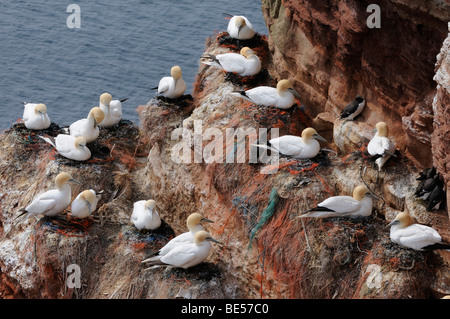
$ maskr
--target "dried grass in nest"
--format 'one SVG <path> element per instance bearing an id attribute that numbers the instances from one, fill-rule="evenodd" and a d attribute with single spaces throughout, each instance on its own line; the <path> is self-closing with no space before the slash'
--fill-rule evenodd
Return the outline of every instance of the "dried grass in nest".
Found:
<path id="1" fill-rule="evenodd" d="M 167 98 L 159 95 L 154 98 L 151 102 L 152 104 L 163 108 L 166 110 L 172 110 L 187 109 L 191 107 L 193 102 L 193 98 L 190 94 L 186 94 L 176 99 Z"/>
<path id="2" fill-rule="evenodd" d="M 175 237 L 175 232 L 169 224 L 163 220 L 161 220 L 161 226 L 154 230 L 139 231 L 138 229 L 133 226 L 125 226 L 122 233 L 123 239 L 127 241 L 135 250 L 144 250 L 153 253 L 157 251 L 161 248 L 171 239 Z"/>
<path id="3" fill-rule="evenodd" d="M 273 81 L 270 75 L 266 69 L 262 69 L 259 73 L 253 76 L 243 76 L 245 77 L 239 75 L 234 72 L 225 72 L 224 80 L 231 83 L 237 87 L 251 88 L 262 85 L 269 85 L 269 83 Z M 272 85 L 276 85 L 276 83 L 272 83 Z"/>
<path id="4" fill-rule="evenodd" d="M 230 37 L 227 32 L 223 32 L 216 35 L 216 40 L 219 46 L 230 49 L 236 51 L 240 51 L 244 47 L 248 47 L 255 51 L 255 52 L 261 61 L 265 61 L 269 53 L 268 47 L 267 36 L 257 33 L 255 35 L 252 39 L 245 40 L 241 40 Z"/>
<path id="5" fill-rule="evenodd" d="M 43 227 L 47 230 L 69 237 L 85 237 L 88 233 L 94 221 L 91 217 L 80 219 L 69 215 L 67 210 L 65 216 L 60 215 L 53 217 L 49 217 L 45 216 L 39 220 L 38 225 L 39 227 Z"/>

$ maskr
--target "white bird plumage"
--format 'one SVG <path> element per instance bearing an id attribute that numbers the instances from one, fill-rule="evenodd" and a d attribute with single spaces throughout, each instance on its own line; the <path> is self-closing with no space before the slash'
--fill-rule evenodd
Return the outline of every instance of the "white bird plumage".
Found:
<path id="1" fill-rule="evenodd" d="M 395 156 L 395 145 L 388 137 L 388 125 L 384 122 L 378 122 L 376 125 L 376 129 L 377 133 L 375 135 L 368 144 L 367 149 L 369 154 L 374 157 L 377 157 L 375 162 L 380 170 L 391 156 Z"/>
<path id="2" fill-rule="evenodd" d="M 182 96 L 186 89 L 186 84 L 182 76 L 181 66 L 173 66 L 171 69 L 171 76 L 163 77 L 159 82 L 157 89 L 157 93 L 167 98 L 172 99 L 176 99 Z"/>
<path id="3" fill-rule="evenodd" d="M 227 53 L 214 55 L 210 54 L 206 54 L 203 58 L 212 60 L 210 61 L 202 61 L 202 63 L 212 66 L 216 68 L 222 69 L 227 72 L 233 72 L 242 77 L 249 76 L 253 76 L 259 73 L 261 69 L 261 62 L 255 52 L 248 47 L 245 47 L 241 49 L 240 53 Z"/>
<path id="4" fill-rule="evenodd" d="M 202 230 L 195 233 L 193 242 L 185 242 L 178 245 L 171 250 L 167 254 L 147 262 L 152 266 L 169 266 L 187 269 L 197 265 L 204 261 L 208 257 L 211 247 L 210 241 L 219 242 L 213 238 L 205 231 Z"/>
<path id="5" fill-rule="evenodd" d="M 58 134 L 55 138 L 51 137 L 45 137 L 39 136 L 43 139 L 48 143 L 52 145 L 61 156 L 74 160 L 79 161 L 83 161 L 88 160 L 91 156 L 91 152 L 86 145 L 86 139 L 82 136 L 76 137 L 71 135 L 63 134 Z"/>
<path id="6" fill-rule="evenodd" d="M 47 108 L 45 104 L 39 103 L 40 104 L 32 103 L 24 103 L 24 110 L 22 119 L 23 119 L 26 128 L 33 130 L 41 130 L 49 128 L 51 124 L 50 118 L 47 113 Z"/>
<path id="7" fill-rule="evenodd" d="M 208 222 L 212 223 L 213 221 L 203 217 L 200 213 L 192 213 L 187 219 L 187 227 L 189 231 L 183 233 L 175 237 L 168 242 L 158 251 L 152 255 L 148 258 L 142 261 L 142 263 L 159 259 L 161 256 L 165 255 L 170 251 L 179 245 L 185 243 L 193 242 L 195 234 L 199 231 L 204 230 L 203 226 L 200 224 L 203 222 Z"/>
<path id="8" fill-rule="evenodd" d="M 159 215 L 156 209 L 156 202 L 153 200 L 141 200 L 133 203 L 133 209 L 132 214 L 130 220 L 138 230 L 154 230 L 161 226 L 161 220 Z"/>
<path id="9" fill-rule="evenodd" d="M 257 144 L 256 146 L 258 147 L 272 150 L 284 155 L 299 159 L 306 159 L 315 157 L 319 153 L 320 149 L 320 143 L 316 140 L 320 140 L 326 142 L 326 140 L 318 134 L 314 128 L 309 127 L 302 131 L 302 136 L 285 135 L 280 137 L 269 140 L 270 146 Z"/>
<path id="10" fill-rule="evenodd" d="M 248 19 L 244 16 L 240 15 L 242 16 L 232 16 L 229 22 L 227 27 L 227 31 L 230 37 L 241 40 L 247 40 L 253 38 L 256 32 L 255 31 L 252 25 Z"/>
<path id="11" fill-rule="evenodd" d="M 300 216 L 301 218 L 308 217 L 324 218 L 331 217 L 351 217 L 370 216 L 372 212 L 372 199 L 374 196 L 366 186 L 360 185 L 354 189 L 352 197 L 343 195 L 330 197 L 319 203 L 317 207 L 310 209 Z"/>
<path id="12" fill-rule="evenodd" d="M 300 99 L 300 95 L 298 93 L 293 87 L 290 81 L 286 79 L 278 81 L 276 88 L 267 86 L 259 86 L 248 90 L 242 91 L 235 91 L 231 92 L 232 95 L 243 98 L 258 105 L 273 106 L 282 109 L 288 109 L 292 107 L 295 102 L 295 97 Z"/>
<path id="13" fill-rule="evenodd" d="M 441 249 L 450 250 L 450 245 L 442 241 L 442 239 L 440 235 L 434 228 L 424 225 L 413 223 L 412 217 L 407 212 L 400 212 L 388 226 L 390 226 L 390 237 L 392 241 L 404 247 L 405 247 L 420 251 L 425 250 Z"/>
<path id="14" fill-rule="evenodd" d="M 96 192 L 92 189 L 88 189 L 90 190 L 85 190 L 77 195 L 77 197 L 72 201 L 70 215 L 80 219 L 86 218 L 90 216 L 96 210 L 98 202 L 101 196 L 96 194 Z"/>
<path id="15" fill-rule="evenodd" d="M 99 129 L 98 125 L 102 122 L 105 116 L 103 111 L 98 107 L 94 107 L 89 111 L 87 118 L 78 120 L 70 125 L 68 131 L 69 134 L 76 137 L 80 136 L 84 136 L 86 138 L 86 142 L 90 143 L 94 141 L 98 138 L 99 134 Z"/>
<path id="16" fill-rule="evenodd" d="M 122 115 L 122 102 L 128 99 L 116 100 L 112 100 L 112 95 L 106 92 L 100 95 L 99 106 L 104 113 L 104 117 L 102 121 L 98 125 L 105 128 L 114 126 L 120 122 Z"/>

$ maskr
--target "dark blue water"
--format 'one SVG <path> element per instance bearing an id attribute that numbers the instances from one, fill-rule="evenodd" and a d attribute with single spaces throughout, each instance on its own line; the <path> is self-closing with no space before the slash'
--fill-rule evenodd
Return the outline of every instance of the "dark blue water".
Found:
<path id="1" fill-rule="evenodd" d="M 247 16 L 258 33 L 268 34 L 262 15 L 260 0 L 195 1 L 179 0 L 140 1 L 136 0 L 70 1 L 39 0 L 13 1 L 0 0 L 0 131 L 8 128 L 23 115 L 23 101 L 46 103 L 51 121 L 66 125 L 86 116 L 91 107 L 98 105 L 99 95 L 104 92 L 110 92 L 114 99 L 130 98 L 123 105 L 123 118 L 139 123 L 136 107 L 148 103 L 156 94 L 150 88 L 158 85 L 160 77 L 169 75 L 172 65 L 181 65 L 187 86 L 186 93 L 190 93 L 204 47 L 206 37 L 213 35 L 215 31 L 225 31 L 228 21 L 223 13 Z M 66 22 L 71 13 L 66 12 L 68 4 L 78 4 L 81 10 L 81 28 L 68 28 Z"/>

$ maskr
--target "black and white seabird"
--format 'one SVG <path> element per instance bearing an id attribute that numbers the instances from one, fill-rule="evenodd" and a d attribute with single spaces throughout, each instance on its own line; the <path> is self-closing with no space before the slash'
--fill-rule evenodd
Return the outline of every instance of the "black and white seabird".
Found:
<path id="1" fill-rule="evenodd" d="M 441 204 L 446 197 L 445 194 L 444 185 L 443 181 L 439 178 L 435 181 L 435 186 L 429 195 L 428 200 L 428 202 L 426 210 L 428 211 L 440 209 Z"/>
<path id="2" fill-rule="evenodd" d="M 359 95 L 354 99 L 354 100 L 347 104 L 345 108 L 343 110 L 340 115 L 340 119 L 350 120 L 354 120 L 358 115 L 360 115 L 364 108 L 366 103 L 365 99 Z"/>

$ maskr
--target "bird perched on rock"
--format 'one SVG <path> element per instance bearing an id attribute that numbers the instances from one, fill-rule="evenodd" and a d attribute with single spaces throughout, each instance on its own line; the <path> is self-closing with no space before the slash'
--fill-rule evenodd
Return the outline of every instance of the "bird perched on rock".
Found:
<path id="1" fill-rule="evenodd" d="M 32 103 L 28 103 L 24 102 L 24 110 L 22 119 L 23 119 L 25 127 L 32 130 L 43 130 L 48 128 L 51 124 L 50 118 L 47 113 L 47 108 L 45 104 L 39 103 L 40 104 Z"/>
<path id="2" fill-rule="evenodd" d="M 307 217 L 325 218 L 330 217 L 350 217 L 354 218 L 359 217 L 370 216 L 372 212 L 372 198 L 377 199 L 366 186 L 360 185 L 355 188 L 353 192 L 353 197 L 344 195 L 330 197 L 318 204 L 318 206 L 308 210 L 303 214 L 298 217 L 302 218 Z"/>
<path id="3" fill-rule="evenodd" d="M 70 215 L 80 219 L 86 218 L 90 216 L 96 210 L 98 202 L 101 196 L 96 194 L 96 192 L 92 189 L 88 189 L 90 190 L 85 190 L 79 194 L 73 201 L 71 205 L 71 210 Z"/>
<path id="4" fill-rule="evenodd" d="M 133 203 L 133 210 L 130 221 L 133 223 L 138 230 L 154 230 L 160 227 L 161 223 L 160 217 L 156 209 L 156 204 L 155 200 L 141 200 Z"/>
<path id="5" fill-rule="evenodd" d="M 70 125 L 67 131 L 68 134 L 76 137 L 80 136 L 84 136 L 86 138 L 86 142 L 90 143 L 97 139 L 99 135 L 99 129 L 98 125 L 102 122 L 105 116 L 104 112 L 98 107 L 94 107 L 89 111 L 87 118 L 78 120 Z"/>
<path id="6" fill-rule="evenodd" d="M 192 213 L 187 219 L 187 227 L 189 231 L 181 234 L 177 236 L 172 239 L 158 251 L 154 254 L 148 257 L 162 256 L 167 254 L 171 250 L 175 247 L 183 243 L 192 243 L 194 239 L 194 235 L 199 231 L 204 230 L 203 226 L 200 224 L 203 222 L 213 223 L 214 222 L 204 217 L 199 213 Z M 141 262 L 144 263 L 148 261 L 148 259 L 146 259 Z"/>
<path id="7" fill-rule="evenodd" d="M 270 146 L 256 144 L 255 146 L 262 148 L 269 149 L 277 152 L 283 155 L 290 156 L 297 159 L 306 159 L 315 157 L 319 153 L 320 149 L 320 145 L 318 141 L 328 142 L 324 138 L 319 135 L 314 128 L 308 127 L 302 131 L 302 136 L 285 135 L 280 137 L 274 138 L 269 141 Z"/>
<path id="8" fill-rule="evenodd" d="M 204 261 L 208 257 L 211 247 L 210 241 L 220 243 L 210 236 L 208 232 L 202 230 L 195 233 L 193 242 L 184 242 L 177 245 L 165 255 L 161 256 L 157 256 L 147 259 L 145 262 L 152 266 L 169 266 L 187 269 L 197 265 Z"/>
<path id="9" fill-rule="evenodd" d="M 11 232 L 18 223 L 30 217 L 42 214 L 46 216 L 55 216 L 61 213 L 70 205 L 71 199 L 71 188 L 69 183 L 82 184 L 76 180 L 67 172 L 60 172 L 55 179 L 56 189 L 47 190 L 46 192 L 42 193 L 33 199 L 31 203 L 25 207 L 19 210 L 20 214 L 14 219 L 16 220 L 23 216 L 26 216 L 14 224 L 4 238 Z"/>
<path id="10" fill-rule="evenodd" d="M 232 95 L 243 98 L 249 101 L 258 105 L 273 106 L 282 109 L 288 109 L 292 107 L 295 102 L 295 97 L 300 99 L 300 95 L 298 93 L 293 87 L 290 81 L 286 79 L 278 81 L 276 88 L 267 86 L 260 86 L 247 90 L 235 91 L 231 92 Z"/>
<path id="11" fill-rule="evenodd" d="M 100 95 L 99 104 L 100 109 L 104 112 L 104 117 L 102 121 L 98 125 L 106 128 L 111 127 L 119 123 L 121 119 L 122 115 L 122 103 L 128 99 L 116 100 L 112 100 L 112 95 L 108 93 L 104 93 Z"/>
<path id="12" fill-rule="evenodd" d="M 450 250 L 450 245 L 442 240 L 441 236 L 434 228 L 424 225 L 414 223 L 412 218 L 407 212 L 400 212 L 392 222 L 387 225 L 390 226 L 390 239 L 394 242 L 404 247 L 413 249 L 418 251 L 439 249 Z"/>
<path id="13" fill-rule="evenodd" d="M 63 134 L 58 134 L 55 138 L 51 137 L 45 137 L 39 136 L 43 139 L 48 143 L 52 145 L 60 155 L 69 159 L 77 161 L 83 161 L 88 160 L 91 156 L 91 152 L 86 145 L 87 142 L 85 137 L 83 136 L 76 137 L 71 135 Z"/>
<path id="14" fill-rule="evenodd" d="M 350 120 L 354 120 L 357 116 L 361 114 L 365 106 L 366 100 L 362 97 L 359 94 L 354 100 L 347 104 L 340 114 L 340 119 Z"/>
<path id="15" fill-rule="evenodd" d="M 373 157 L 371 158 L 376 158 L 375 162 L 380 170 L 386 162 L 391 156 L 395 156 L 395 145 L 388 137 L 388 125 L 384 122 L 378 122 L 376 125 L 376 133 L 369 143 L 367 147 L 368 153 Z"/>
<path id="16" fill-rule="evenodd" d="M 186 89 L 186 84 L 182 77 L 182 71 L 180 66 L 173 66 L 171 69 L 171 76 L 163 77 L 159 82 L 159 86 L 151 89 L 157 89 L 157 93 L 161 95 L 166 98 L 173 99 L 177 99 L 181 97 L 184 93 Z"/>
<path id="17" fill-rule="evenodd" d="M 253 38 L 256 32 L 255 31 L 252 25 L 248 19 L 244 16 L 235 16 L 231 15 L 231 18 L 229 22 L 227 27 L 227 31 L 230 37 L 240 40 L 247 40 Z"/>
<path id="18" fill-rule="evenodd" d="M 236 53 L 227 53 L 215 55 L 209 54 L 205 54 L 203 58 L 211 60 L 212 61 L 202 61 L 202 63 L 212 66 L 216 68 L 222 69 L 227 72 L 233 72 L 242 77 L 249 76 L 253 76 L 259 73 L 261 69 L 261 62 L 255 52 L 248 47 L 241 48 L 240 54 Z"/>
<path id="19" fill-rule="evenodd" d="M 445 188 L 443 181 L 441 179 L 439 174 L 436 174 L 437 178 L 435 180 L 435 184 L 433 189 L 430 193 L 428 197 L 428 202 L 426 210 L 429 211 L 440 209 L 440 207 L 446 197 Z"/>

